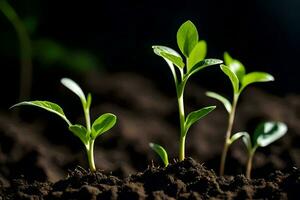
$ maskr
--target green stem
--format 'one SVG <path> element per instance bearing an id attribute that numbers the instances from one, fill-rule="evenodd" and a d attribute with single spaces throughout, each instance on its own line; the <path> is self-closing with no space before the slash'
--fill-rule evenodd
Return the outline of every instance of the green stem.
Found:
<path id="1" fill-rule="evenodd" d="M 89 108 L 84 108 L 84 112 L 86 123 L 87 130 L 90 135 L 91 132 L 91 126 L 90 115 Z"/>
<path id="2" fill-rule="evenodd" d="M 29 98 L 30 94 L 31 87 L 32 81 L 32 51 L 30 39 L 26 29 L 24 25 L 15 11 L 5 0 L 1 0 L 0 3 L 0 9 L 13 26 L 15 28 L 20 44 L 21 67 L 20 78 L 20 86 L 19 101 L 22 101 Z"/>
<path id="3" fill-rule="evenodd" d="M 252 149 L 249 154 L 248 161 L 247 160 L 246 174 L 246 178 L 250 179 L 251 177 L 251 172 L 253 160 L 253 156 L 254 156 L 255 149 Z"/>
<path id="4" fill-rule="evenodd" d="M 87 151 L 89 166 L 89 167 L 91 171 L 91 172 L 95 172 L 96 170 L 96 169 L 94 161 L 94 139 L 91 139 L 89 142 L 89 143 L 86 149 Z"/>
<path id="5" fill-rule="evenodd" d="M 230 143 L 230 139 L 235 116 L 236 108 L 237 103 L 239 96 L 238 94 L 235 94 L 233 100 L 231 112 L 230 111 L 228 122 L 228 126 L 227 128 L 225 140 L 222 154 L 221 158 L 220 169 L 220 176 L 223 176 L 224 174 L 226 159 Z"/>
<path id="6" fill-rule="evenodd" d="M 179 153 L 179 161 L 183 161 L 185 158 L 185 135 L 186 137 L 185 128 L 185 118 L 184 107 L 183 92 L 184 94 L 183 89 L 182 90 L 178 96 L 178 104 L 179 110 L 180 128 L 180 136 Z"/>

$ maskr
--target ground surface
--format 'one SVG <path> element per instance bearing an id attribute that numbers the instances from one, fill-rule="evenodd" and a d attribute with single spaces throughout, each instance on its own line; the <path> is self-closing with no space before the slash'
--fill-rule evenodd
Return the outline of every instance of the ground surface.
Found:
<path id="1" fill-rule="evenodd" d="M 114 178 L 117 189 L 104 189 L 110 191 L 116 191 L 116 195 L 122 195 L 123 191 L 134 190 L 120 179 L 131 174 L 144 171 L 153 159 L 157 166 L 161 162 L 148 146 L 148 142 L 156 142 L 166 147 L 169 152 L 171 158 L 176 158 L 178 145 L 177 108 L 173 92 L 138 75 L 126 73 L 119 73 L 112 75 L 100 75 L 96 74 L 88 75 L 81 84 L 86 91 L 90 91 L 93 95 L 92 114 L 93 119 L 103 112 L 112 112 L 118 116 L 118 122 L 116 127 L 96 141 L 95 154 L 95 159 L 97 167 L 104 170 L 104 174 L 96 174 L 106 180 L 110 178 L 105 176 L 110 173 L 119 178 Z M 87 169 L 85 153 L 78 139 L 71 135 L 63 122 L 55 116 L 33 108 L 21 108 L 21 119 L 11 115 L 12 111 L 4 111 L 0 113 L 0 181 L 3 187 L 15 186 L 16 190 L 7 191 L 17 191 L 17 185 L 26 181 L 29 185 L 35 181 L 43 182 L 49 181 L 56 184 L 42 184 L 31 185 L 33 189 L 40 185 L 45 193 L 39 195 L 49 195 L 48 191 L 57 191 L 57 197 L 64 188 L 53 187 L 66 177 L 68 169 L 74 169 L 78 164 Z M 264 120 L 278 120 L 287 123 L 289 130 L 286 136 L 264 149 L 258 149 L 254 160 L 253 177 L 260 178 L 272 173 L 265 183 L 260 179 L 250 183 L 241 176 L 229 177 L 224 180 L 216 177 L 219 189 L 215 190 L 204 187 L 206 193 L 194 193 L 195 197 L 214 194 L 219 197 L 230 196 L 226 191 L 234 181 L 240 181 L 245 187 L 232 195 L 239 195 L 244 191 L 244 195 L 257 195 L 257 187 L 264 188 L 269 180 L 276 180 L 270 188 L 276 188 L 274 194 L 286 196 L 289 192 L 284 185 L 292 177 L 299 182 L 299 172 L 292 167 L 300 167 L 300 96 L 294 95 L 288 95 L 284 97 L 277 97 L 253 88 L 249 88 L 242 97 L 238 107 L 234 131 L 247 131 L 251 132 L 258 123 Z M 186 92 L 186 110 L 190 111 L 209 105 L 218 105 L 217 109 L 212 113 L 192 127 L 187 137 L 186 154 L 201 162 L 208 169 L 218 170 L 220 155 L 223 144 L 227 118 L 224 108 L 217 102 L 204 96 L 205 90 L 194 84 L 188 84 Z M 40 92 L 37 99 L 41 100 L 46 99 L 59 103 L 63 108 L 72 121 L 83 122 L 80 101 L 58 83 L 47 86 L 46 92 Z M 238 142 L 231 147 L 225 174 L 236 175 L 244 173 L 244 168 L 247 156 L 243 144 Z M 186 182 L 180 178 L 173 177 L 174 184 L 178 184 L 177 179 L 183 182 L 184 191 L 190 191 L 192 183 Z M 138 191 L 143 188 L 142 195 L 153 195 L 147 185 L 133 187 Z M 95 181 L 96 188 L 83 187 L 82 191 L 94 190 L 104 195 L 99 182 Z M 129 177 L 131 182 L 141 182 L 143 175 Z M 144 173 L 161 173 L 161 170 L 152 168 Z M 161 195 L 165 194 L 171 197 L 176 197 L 166 189 Z M 210 177 L 214 176 L 213 172 L 203 170 Z M 284 170 L 287 174 L 275 173 L 275 170 Z M 22 176 L 23 181 L 12 181 Z M 78 176 L 78 170 L 72 174 Z M 184 192 L 182 198 L 186 198 Z M 82 172 L 85 177 L 89 176 Z M 201 166 L 195 165 L 197 169 Z"/>

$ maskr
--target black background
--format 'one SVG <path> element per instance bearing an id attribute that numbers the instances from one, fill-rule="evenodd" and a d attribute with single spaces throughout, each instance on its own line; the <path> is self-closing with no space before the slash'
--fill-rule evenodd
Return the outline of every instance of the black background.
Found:
<path id="1" fill-rule="evenodd" d="M 222 58 L 223 52 L 227 51 L 235 58 L 239 59 L 246 67 L 248 72 L 253 71 L 267 71 L 275 76 L 276 82 L 262 87 L 278 95 L 284 95 L 290 93 L 299 93 L 300 87 L 298 77 L 299 70 L 298 61 L 300 45 L 299 35 L 300 31 L 300 1 L 296 0 L 283 1 L 279 0 L 266 0 L 238 1 L 234 0 L 222 1 L 213 0 L 205 1 L 164 1 L 160 0 L 144 1 L 124 1 L 120 0 L 108 1 L 75 1 L 26 0 L 22 1 L 9 1 L 22 18 L 33 16 L 37 18 L 37 30 L 30 36 L 33 40 L 37 38 L 51 38 L 70 48 L 85 49 L 96 56 L 101 62 L 100 68 L 110 73 L 125 71 L 139 73 L 156 81 L 167 88 L 172 84 L 169 72 L 164 61 L 153 54 L 151 46 L 155 44 L 166 45 L 178 50 L 176 43 L 176 31 L 182 23 L 189 19 L 197 26 L 200 38 L 206 40 L 208 47 L 207 58 Z M 0 29 L 1 53 L 0 57 L 1 73 L 1 89 L 7 97 L 15 98 L 18 87 L 19 67 L 17 39 L 14 30 L 1 13 L 0 18 Z M 206 72 L 194 79 L 207 88 L 223 88 L 225 83 L 229 85 L 228 81 L 217 68 Z M 34 63 L 34 80 L 43 72 L 38 63 Z M 58 76 L 65 76 L 66 72 L 57 68 Z M 34 84 L 34 88 L 42 85 Z"/>

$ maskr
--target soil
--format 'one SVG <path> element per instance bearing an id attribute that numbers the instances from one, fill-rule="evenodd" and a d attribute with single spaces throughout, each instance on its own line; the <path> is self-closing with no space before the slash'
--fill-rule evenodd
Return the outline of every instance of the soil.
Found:
<path id="1" fill-rule="evenodd" d="M 95 145 L 95 161 L 99 171 L 95 174 L 84 171 L 87 167 L 86 155 L 80 141 L 69 133 L 64 123 L 55 116 L 33 108 L 19 109 L 21 118 L 17 118 L 5 109 L 0 112 L 0 192 L 2 199 L 146 199 L 247 199 L 299 199 L 300 135 L 300 95 L 292 94 L 282 97 L 271 95 L 252 87 L 247 88 L 239 103 L 234 131 L 248 130 L 250 134 L 257 124 L 264 120 L 276 120 L 285 122 L 290 130 L 283 138 L 266 148 L 258 149 L 253 162 L 253 180 L 248 180 L 242 175 L 245 171 L 246 153 L 243 143 L 237 142 L 231 147 L 226 167 L 226 177 L 218 177 L 212 170 L 218 171 L 220 155 L 224 140 L 227 116 L 226 112 L 219 103 L 204 96 L 206 90 L 193 83 L 187 84 L 186 95 L 186 110 L 190 111 L 208 105 L 217 105 L 217 109 L 190 129 L 187 139 L 186 154 L 201 163 L 188 159 L 180 163 L 174 163 L 166 169 L 147 165 L 153 162 L 156 166 L 162 163 L 148 146 L 149 142 L 159 143 L 167 148 L 171 158 L 177 158 L 178 125 L 176 100 L 173 93 L 174 88 L 163 87 L 140 75 L 129 73 L 115 73 L 111 75 L 92 73 L 86 76 L 80 84 L 85 90 L 93 93 L 92 111 L 91 115 L 94 120 L 99 113 L 112 112 L 118 116 L 118 123 L 110 132 L 97 139 Z M 59 81 L 51 82 L 48 77 L 57 77 L 45 75 L 39 79 L 49 80 L 46 92 L 35 89 L 36 96 L 59 103 L 72 121 L 84 122 L 80 108 L 80 102 L 75 101 L 72 94 L 59 85 Z"/>

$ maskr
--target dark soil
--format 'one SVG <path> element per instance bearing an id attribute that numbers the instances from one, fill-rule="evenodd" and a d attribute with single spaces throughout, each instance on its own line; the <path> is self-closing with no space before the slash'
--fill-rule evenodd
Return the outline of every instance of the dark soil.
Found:
<path id="1" fill-rule="evenodd" d="M 83 199 L 87 200 L 106 199 L 128 199 L 132 200 L 139 199 L 297 199 L 300 195 L 300 170 L 295 168 L 286 174 L 278 171 L 263 179 L 255 179 L 251 180 L 247 179 L 242 175 L 223 177 L 216 176 L 213 170 L 208 170 L 202 165 L 190 158 L 184 161 L 170 165 L 166 168 L 150 167 L 142 173 L 135 174 L 123 180 L 111 175 L 106 175 L 99 171 L 95 173 L 91 173 L 79 168 L 70 173 L 68 177 L 53 184 L 47 182 L 43 183 L 37 182 L 30 184 L 23 180 L 14 180 L 11 186 L 2 190 L 3 199 L 43 199 L 60 200 Z"/>
<path id="2" fill-rule="evenodd" d="M 258 123 L 264 120 L 276 120 L 285 122 L 289 129 L 287 134 L 281 139 L 268 147 L 258 149 L 255 156 L 253 166 L 253 181 L 248 181 L 242 176 L 236 174 L 243 174 L 245 170 L 246 154 L 245 148 L 241 142 L 237 142 L 231 147 L 226 167 L 226 174 L 235 177 L 217 178 L 213 172 L 205 170 L 200 164 L 195 164 L 190 160 L 170 166 L 165 170 L 151 167 L 142 174 L 128 176 L 145 170 L 152 161 L 157 165 L 161 162 L 148 146 L 148 142 L 156 142 L 166 147 L 172 159 L 177 157 L 178 137 L 178 117 L 176 101 L 173 88 L 164 87 L 136 74 L 124 73 L 117 73 L 113 75 L 100 75 L 95 72 L 86 76 L 80 84 L 87 91 L 93 93 L 92 111 L 91 115 L 94 120 L 102 112 L 112 112 L 118 116 L 118 123 L 110 132 L 97 139 L 95 145 L 95 158 L 96 166 L 104 171 L 93 175 L 78 169 L 70 173 L 68 179 L 61 181 L 68 175 L 68 170 L 80 165 L 87 169 L 86 155 L 80 141 L 69 133 L 64 123 L 54 115 L 32 108 L 21 108 L 21 119 L 12 116 L 13 111 L 8 112 L 6 107 L 0 114 L 0 179 L 2 195 L 11 195 L 16 199 L 21 199 L 19 195 L 32 194 L 50 199 L 71 199 L 72 195 L 80 199 L 81 195 L 97 194 L 97 198 L 104 199 L 105 194 L 113 198 L 117 195 L 125 199 L 126 195 L 137 195 L 160 199 L 175 198 L 181 198 L 192 199 L 213 197 L 226 198 L 236 197 L 242 199 L 253 197 L 254 199 L 266 197 L 270 199 L 291 198 L 293 193 L 299 197 L 299 192 L 292 188 L 299 187 L 299 175 L 300 159 L 300 96 L 293 94 L 282 97 L 275 96 L 254 88 L 249 87 L 241 98 L 233 131 L 247 131 L 251 132 Z M 226 112 L 222 105 L 204 95 L 206 90 L 193 83 L 189 83 L 186 90 L 186 110 L 191 111 L 209 105 L 218 105 L 217 109 L 192 127 L 187 137 L 186 154 L 199 161 L 208 169 L 218 170 L 221 151 L 223 144 L 227 118 Z M 57 77 L 45 75 L 39 78 L 50 84 L 41 91 L 37 90 L 35 95 L 40 99 L 50 100 L 58 103 L 62 106 L 72 122 L 83 122 L 80 101 L 58 83 L 59 77 L 54 81 L 51 77 Z M 154 182 L 152 186 L 149 182 L 153 177 Z M 285 173 L 274 172 L 278 169 Z M 175 167 L 180 167 L 175 174 Z M 190 176 L 190 181 L 184 178 Z M 135 199 L 133 196 L 126 199 Z M 111 171 L 111 176 L 106 175 Z M 84 176 L 80 181 L 79 176 Z"/>

